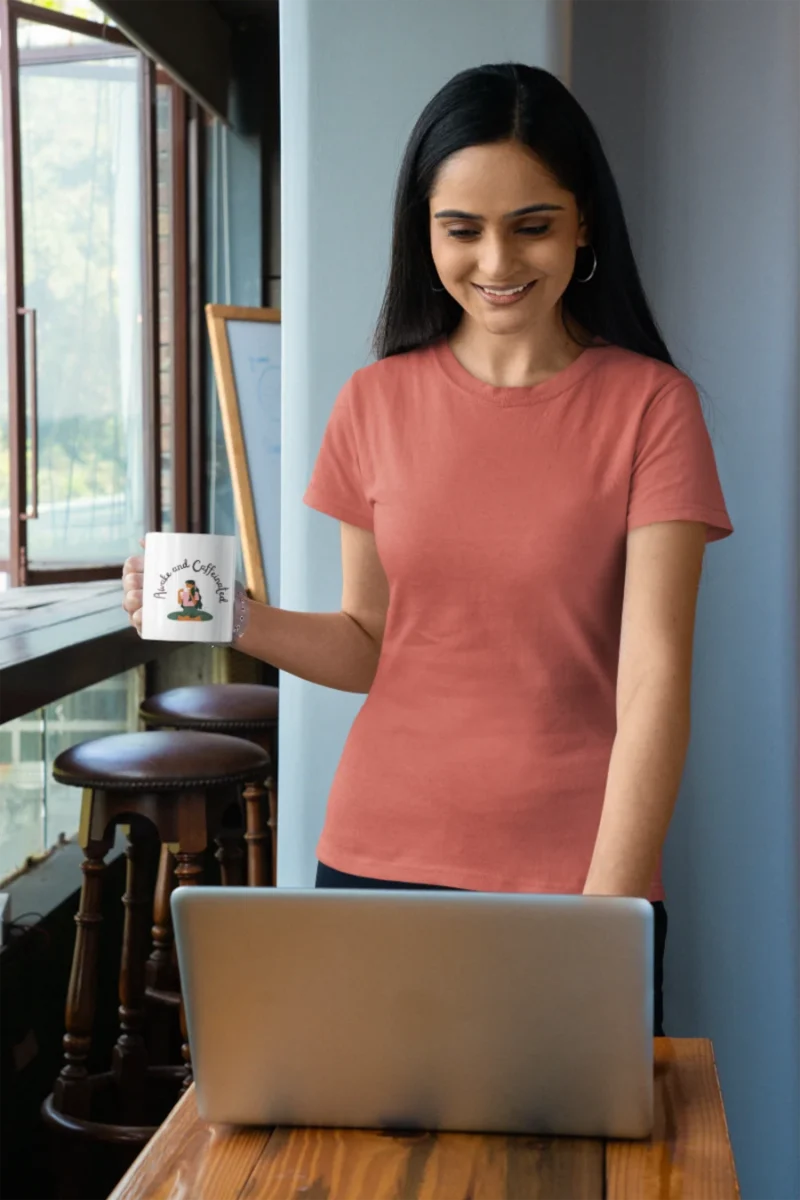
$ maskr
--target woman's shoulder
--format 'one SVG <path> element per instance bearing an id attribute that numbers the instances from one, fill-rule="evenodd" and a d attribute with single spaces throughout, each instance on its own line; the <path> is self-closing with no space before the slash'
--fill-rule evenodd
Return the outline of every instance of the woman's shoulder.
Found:
<path id="1" fill-rule="evenodd" d="M 375 414 L 383 410 L 395 410 L 401 397 L 408 396 L 412 380 L 424 382 L 432 366 L 432 347 L 424 347 L 392 355 L 369 363 L 355 370 L 341 389 L 340 402 L 345 403 L 355 418 L 370 416 L 374 419 Z"/>
<path id="2" fill-rule="evenodd" d="M 695 392 L 696 387 L 691 377 L 677 366 L 639 352 L 612 344 L 596 342 L 593 346 L 602 352 L 600 357 L 606 380 L 610 383 L 624 383 L 626 387 L 632 387 L 642 400 L 651 400 L 680 386 Z"/>
<path id="3" fill-rule="evenodd" d="M 398 379 L 406 378 L 411 374 L 427 368 L 430 364 L 433 356 L 434 345 L 427 345 L 372 361 L 354 371 L 348 382 L 355 387 L 371 387 L 393 382 Z"/>

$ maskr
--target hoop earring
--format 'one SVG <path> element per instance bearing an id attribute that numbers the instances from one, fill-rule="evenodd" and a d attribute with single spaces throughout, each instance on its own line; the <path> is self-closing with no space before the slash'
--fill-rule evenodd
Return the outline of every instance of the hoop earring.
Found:
<path id="1" fill-rule="evenodd" d="M 431 285 L 431 290 L 434 292 L 443 292 L 446 290 L 445 287 L 437 287 L 433 285 Z"/>
<path id="2" fill-rule="evenodd" d="M 574 276 L 574 281 L 581 284 L 589 282 L 593 277 L 596 271 L 598 263 L 596 252 L 593 247 L 589 247 L 592 251 L 594 260 L 592 269 L 587 277 L 583 279 Z"/>

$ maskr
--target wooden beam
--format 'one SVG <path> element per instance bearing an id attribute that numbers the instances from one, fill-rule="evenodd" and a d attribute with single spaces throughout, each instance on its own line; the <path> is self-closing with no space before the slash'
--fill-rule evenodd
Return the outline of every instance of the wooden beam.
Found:
<path id="1" fill-rule="evenodd" d="M 231 35 L 229 26 L 208 0 L 172 0 L 168 3 L 145 3 L 140 0 L 98 0 L 98 5 L 141 50 L 165 68 L 206 110 L 228 122 L 228 96 L 231 74 Z"/>

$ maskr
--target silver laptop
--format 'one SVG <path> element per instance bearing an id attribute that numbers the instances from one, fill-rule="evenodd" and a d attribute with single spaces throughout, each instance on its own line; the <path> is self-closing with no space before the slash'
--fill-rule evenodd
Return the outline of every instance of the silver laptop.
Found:
<path id="1" fill-rule="evenodd" d="M 651 904 L 637 899 L 453 892 L 219 888 L 193 887 L 173 891 L 172 906 L 199 1111 L 204 1120 L 221 1123 L 463 1131 L 634 1138 L 651 1133 L 653 1102 L 653 920 Z"/>

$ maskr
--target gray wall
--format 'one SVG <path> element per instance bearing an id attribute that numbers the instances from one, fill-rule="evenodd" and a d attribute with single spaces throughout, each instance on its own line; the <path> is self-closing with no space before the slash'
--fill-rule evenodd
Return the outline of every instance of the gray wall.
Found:
<path id="1" fill-rule="evenodd" d="M 569 7 L 558 0 L 425 0 L 292 0 L 281 5 L 282 290 L 283 356 L 281 606 L 310 611 L 339 611 L 341 584 L 338 523 L 303 507 L 302 497 L 335 395 L 350 374 L 368 360 L 370 336 L 382 296 L 390 241 L 392 191 L 403 148 L 417 115 L 433 93 L 456 71 L 485 62 L 516 58 L 560 70 Z M 315 847 L 335 766 L 361 699 L 310 685 L 286 674 L 281 678 L 279 884 L 308 886 L 313 880 Z"/>
<path id="2" fill-rule="evenodd" d="M 798 851 L 798 279 L 800 116 L 798 91 L 799 5 L 776 2 L 612 3 L 578 0 L 574 7 L 573 90 L 595 121 L 619 181 L 644 281 L 672 354 L 706 392 L 708 417 L 736 535 L 707 553 L 698 615 L 692 746 L 665 859 L 670 929 L 667 959 L 666 1014 L 669 1033 L 713 1037 L 744 1200 L 779 1200 L 800 1196 L 799 1010 Z"/>
<path id="3" fill-rule="evenodd" d="M 667 999 L 670 1032 L 713 1037 L 745 1200 L 781 1200 L 800 1196 L 798 1155 L 800 1050 L 797 825 L 797 469 L 798 21 L 798 6 L 759 0 L 731 3 L 580 0 L 574 5 L 572 86 L 599 126 L 622 191 L 643 276 L 673 355 L 706 392 L 710 424 L 736 536 L 708 551 L 698 614 L 692 747 L 666 857 L 670 915 Z M 404 142 L 422 104 L 456 69 L 512 56 L 567 74 L 563 43 L 569 30 L 570 4 L 493 0 L 293 0 L 281 6 L 281 96 L 284 374 L 282 532 L 282 604 L 301 610 L 336 610 L 340 599 L 339 537 L 334 521 L 304 509 L 301 498 L 335 394 L 350 373 L 365 362 L 387 263 L 392 185 Z M 330 780 L 359 699 L 282 677 L 280 884 L 309 884 Z"/>

